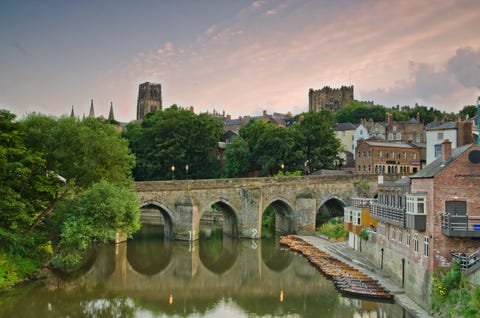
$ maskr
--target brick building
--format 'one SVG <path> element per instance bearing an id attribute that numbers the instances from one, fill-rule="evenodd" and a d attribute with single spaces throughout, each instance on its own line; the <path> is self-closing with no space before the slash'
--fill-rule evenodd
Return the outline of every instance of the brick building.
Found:
<path id="1" fill-rule="evenodd" d="M 450 141 L 446 140 L 442 145 L 443 149 L 442 156 L 427 166 L 416 174 L 393 183 L 378 185 L 377 199 L 372 199 L 370 207 L 371 216 L 378 220 L 377 231 L 371 233 L 368 247 L 364 247 L 363 252 L 379 263 L 383 269 L 391 274 L 392 278 L 404 286 L 406 292 L 421 305 L 428 306 L 433 272 L 438 269 L 450 267 L 453 259 L 458 259 L 464 271 L 468 274 L 480 268 L 479 248 L 480 228 L 480 186 L 480 146 L 472 144 L 463 146 L 452 150 Z"/>
<path id="2" fill-rule="evenodd" d="M 422 161 L 420 149 L 410 144 L 385 142 L 372 140 L 359 140 L 356 149 L 356 163 L 357 173 L 386 174 L 400 174 L 407 175 L 415 173 L 420 170 Z"/>
<path id="3" fill-rule="evenodd" d="M 421 143 L 425 143 L 424 124 L 420 120 L 420 116 L 418 113 L 416 118 L 412 118 L 411 120 L 407 121 L 393 121 L 393 115 L 387 112 L 386 117 L 385 133 L 388 141 L 392 141 L 406 143 L 410 142 Z"/>
<path id="4" fill-rule="evenodd" d="M 350 104 L 354 99 L 354 89 L 353 85 L 351 86 L 342 86 L 338 89 L 327 86 L 319 90 L 309 89 L 309 111 L 317 112 L 326 109 L 333 111 L 336 111 L 346 104 Z"/>

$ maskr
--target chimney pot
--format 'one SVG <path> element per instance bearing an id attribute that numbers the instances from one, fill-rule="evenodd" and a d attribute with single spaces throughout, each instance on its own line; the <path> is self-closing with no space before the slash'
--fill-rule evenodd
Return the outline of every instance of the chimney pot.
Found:
<path id="1" fill-rule="evenodd" d="M 444 162 L 448 160 L 451 156 L 452 152 L 451 143 L 452 142 L 447 139 L 445 139 L 442 143 L 442 161 Z"/>

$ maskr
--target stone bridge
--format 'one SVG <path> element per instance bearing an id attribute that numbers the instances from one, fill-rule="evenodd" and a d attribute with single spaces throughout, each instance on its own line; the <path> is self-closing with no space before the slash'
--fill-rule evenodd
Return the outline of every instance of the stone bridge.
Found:
<path id="1" fill-rule="evenodd" d="M 350 175 L 255 178 L 190 180 L 136 182 L 134 186 L 140 201 L 140 207 L 146 211 L 158 211 L 164 218 L 166 236 L 172 239 L 192 241 L 199 239 L 200 219 L 205 212 L 213 209 L 220 210 L 223 215 L 223 233 L 230 236 L 256 239 L 261 237 L 261 228 L 262 215 L 269 206 L 275 210 L 275 221 L 276 231 L 282 233 L 312 232 L 318 224 L 317 219 L 324 215 L 340 210 L 340 215 L 343 215 L 343 207 L 350 203 L 351 198 L 375 194 L 377 187 L 377 175 L 352 174 Z"/>

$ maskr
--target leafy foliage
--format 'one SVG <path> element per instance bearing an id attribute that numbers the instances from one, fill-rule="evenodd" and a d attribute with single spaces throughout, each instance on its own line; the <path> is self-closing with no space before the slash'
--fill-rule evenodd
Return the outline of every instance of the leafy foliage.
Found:
<path id="1" fill-rule="evenodd" d="M 463 276 L 458 262 L 455 261 L 449 270 L 441 271 L 437 272 L 433 277 L 433 283 L 431 287 L 431 307 L 434 312 L 439 313 L 443 313 L 443 316 L 452 317 L 478 317 L 480 314 L 480 286 L 472 285 L 465 276 Z"/>
<path id="2" fill-rule="evenodd" d="M 332 122 L 331 114 L 327 111 L 317 113 L 313 112 L 300 115 L 298 122 L 290 127 L 279 127 L 260 121 L 251 122 L 240 129 L 239 136 L 235 137 L 227 147 L 226 153 L 227 161 L 222 175 L 226 177 L 243 177 L 257 174 L 261 176 L 299 175 L 303 173 L 310 173 L 318 169 L 329 169 L 334 168 L 334 163 L 340 148 L 340 141 L 336 139 L 333 131 L 330 127 Z"/>
<path id="3" fill-rule="evenodd" d="M 129 141 L 129 145 L 132 151 L 136 155 L 137 163 L 133 170 L 133 174 L 136 180 L 148 180 L 171 179 L 173 176 L 178 179 L 183 179 L 187 177 L 186 165 L 190 166 L 188 172 L 190 178 L 214 178 L 219 176 L 220 166 L 215 153 L 216 148 L 223 135 L 223 126 L 220 121 L 206 114 L 197 115 L 188 110 L 182 109 L 173 104 L 170 108 L 147 114 L 142 123 L 131 123 L 127 125 L 127 130 L 124 136 Z M 176 168 L 172 173 L 172 166 Z"/>
<path id="4" fill-rule="evenodd" d="M 66 221 L 83 221 L 88 231 L 88 223 L 94 222 L 97 237 L 103 233 L 99 227 L 107 224 L 131 232 L 130 228 L 117 220 L 96 218 L 96 213 L 104 213 L 108 210 L 105 204 L 112 204 L 107 197 L 97 198 L 97 210 L 92 214 L 76 217 L 74 208 L 68 213 L 60 213 L 59 206 L 63 207 L 81 193 L 97 183 L 102 182 L 118 187 L 124 191 L 117 199 L 116 206 L 127 203 L 133 192 L 129 188 L 132 182 L 131 173 L 135 158 L 130 154 L 127 143 L 113 127 L 94 119 L 78 120 L 66 117 L 58 119 L 38 114 L 31 114 L 21 121 L 15 121 L 15 116 L 7 111 L 0 109 L 0 254 L 2 258 L 1 270 L 9 277 L 8 282 L 24 277 L 24 273 L 36 268 L 51 255 L 52 250 L 58 251 L 60 246 L 68 246 L 67 236 L 62 236 L 57 225 L 70 224 Z M 135 226 L 135 218 L 125 218 L 123 221 Z M 112 211 L 112 216 L 121 217 L 121 209 Z M 84 233 L 84 228 L 71 226 L 79 233 Z M 93 197 L 87 199 L 94 201 Z"/>
<path id="5" fill-rule="evenodd" d="M 326 235 L 330 238 L 335 239 L 343 238 L 347 236 L 348 232 L 344 227 L 342 223 L 338 223 L 334 217 L 327 222 L 321 225 L 317 230 L 319 232 Z"/>
<path id="6" fill-rule="evenodd" d="M 121 232 L 130 236 L 140 228 L 138 204 L 138 199 L 134 193 L 128 189 L 120 186 L 113 185 L 105 181 L 101 181 L 72 199 L 64 202 L 55 211 L 55 216 L 52 221 L 52 225 L 60 232 L 55 237 L 57 238 L 56 245 L 56 256 L 67 266 L 75 265 L 81 259 L 81 255 L 94 243 L 106 243 L 114 240 L 117 232 Z"/>

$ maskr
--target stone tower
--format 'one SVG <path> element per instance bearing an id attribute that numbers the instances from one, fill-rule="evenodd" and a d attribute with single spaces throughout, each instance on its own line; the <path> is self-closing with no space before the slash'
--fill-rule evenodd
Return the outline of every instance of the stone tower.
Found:
<path id="1" fill-rule="evenodd" d="M 353 85 L 351 86 L 342 86 L 341 88 L 337 89 L 326 86 L 320 90 L 309 89 L 309 111 L 317 112 L 324 109 L 328 109 L 332 111 L 336 111 L 345 105 L 351 103 L 354 99 L 354 89 Z"/>
<path id="2" fill-rule="evenodd" d="M 162 85 L 148 82 L 146 82 L 139 85 L 139 90 L 137 104 L 137 120 L 142 120 L 147 113 L 152 112 L 158 110 L 162 110 L 162 103 L 161 86 Z"/>

